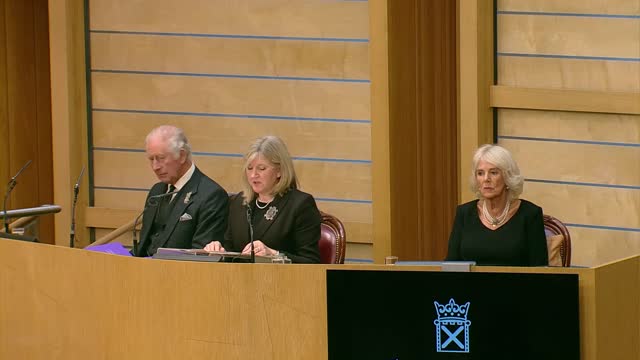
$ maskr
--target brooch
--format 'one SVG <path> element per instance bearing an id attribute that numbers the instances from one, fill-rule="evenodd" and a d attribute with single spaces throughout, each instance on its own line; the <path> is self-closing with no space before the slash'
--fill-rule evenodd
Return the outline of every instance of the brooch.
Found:
<path id="1" fill-rule="evenodd" d="M 191 197 L 192 192 L 188 192 L 186 195 L 184 200 L 184 204 L 188 204 L 190 200 L 190 195 Z"/>
<path id="2" fill-rule="evenodd" d="M 278 210 L 275 206 L 271 206 L 267 211 L 264 216 L 266 220 L 273 220 L 276 215 L 278 211 Z"/>

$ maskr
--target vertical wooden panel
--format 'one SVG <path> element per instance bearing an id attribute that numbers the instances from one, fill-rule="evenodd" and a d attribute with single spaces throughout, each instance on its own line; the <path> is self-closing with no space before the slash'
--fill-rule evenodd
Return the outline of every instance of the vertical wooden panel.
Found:
<path id="1" fill-rule="evenodd" d="M 8 55 L 6 40 L 6 25 L 5 0 L 0 0 L 0 183 L 4 184 L 9 178 L 9 132 L 7 108 L 8 103 L 7 94 L 8 89 L 7 82 L 7 53 Z"/>
<path id="2" fill-rule="evenodd" d="M 371 150 L 372 158 L 372 196 L 373 234 L 374 242 L 373 249 L 375 262 L 382 263 L 385 256 L 390 255 L 392 251 L 391 224 L 391 194 L 390 123 L 389 100 L 390 95 L 389 86 L 389 71 L 388 17 L 387 0 L 371 0 L 370 5 L 370 57 L 371 79 L 371 141 L 373 145 Z"/>
<path id="3" fill-rule="evenodd" d="M 38 191 L 37 180 L 37 168 L 38 164 L 36 160 L 37 148 L 35 140 L 27 141 L 31 138 L 32 130 L 37 128 L 35 104 L 35 50 L 33 44 L 34 35 L 33 12 L 33 0 L 24 1 L 8 1 L 6 8 L 6 38 L 8 51 L 7 66 L 8 101 L 9 147 L 10 161 L 9 172 L 11 177 L 29 160 L 33 160 L 31 166 L 25 170 L 17 180 L 17 185 L 11 194 L 10 208 L 17 208 L 37 206 Z"/>
<path id="4" fill-rule="evenodd" d="M 493 139 L 493 112 L 490 106 L 489 88 L 493 83 L 494 46 L 493 41 L 493 22 L 494 16 L 493 1 L 479 0 L 458 0 L 459 10 L 459 55 L 459 139 L 459 194 L 461 203 L 471 200 L 474 196 L 469 190 L 468 179 L 473 153 L 478 146 L 487 143 L 491 143 Z"/>
<path id="5" fill-rule="evenodd" d="M 84 0 L 49 0 L 49 32 L 51 81 L 52 143 L 54 154 L 54 201 L 64 209 L 55 218 L 55 240 L 57 245 L 69 245 L 69 225 L 71 221 L 71 212 L 72 188 L 83 165 L 87 163 L 87 124 L 85 60 Z M 78 211 L 76 219 L 76 234 L 83 242 L 77 246 L 88 245 L 88 231 L 84 228 L 83 211 Z M 82 209 L 87 203 L 87 177 L 85 175 L 80 193 L 78 209 Z"/>
<path id="6" fill-rule="evenodd" d="M 34 0 L 34 24 L 35 66 L 36 76 L 35 80 L 36 98 L 36 111 L 37 133 L 32 135 L 36 141 L 37 149 L 36 161 L 38 165 L 37 171 L 38 185 L 38 204 L 53 204 L 53 166 L 52 143 L 51 110 L 51 87 L 49 61 L 48 0 Z M 40 218 L 40 238 L 42 242 L 54 244 L 54 216 L 45 216 Z"/>
<path id="7" fill-rule="evenodd" d="M 457 200 L 457 135 L 456 40 L 456 2 L 440 1 L 428 2 L 416 1 L 390 2 L 388 6 L 389 105 L 390 121 L 391 227 L 392 252 L 404 260 L 441 260 L 445 257 L 448 237 Z"/>
<path id="8" fill-rule="evenodd" d="M 3 169 L 2 184 L 6 183 L 29 159 L 33 163 L 22 173 L 12 194 L 8 208 L 21 208 L 53 203 L 51 170 L 52 166 L 51 145 L 49 59 L 48 40 L 48 17 L 47 2 L 42 0 L 2 2 L 2 47 L 6 56 L 2 60 L 2 95 L 0 99 L 3 103 L 2 118 L 3 147 L 2 151 Z M 40 217 L 39 237 L 42 242 L 53 243 L 53 222 L 51 216 Z"/>

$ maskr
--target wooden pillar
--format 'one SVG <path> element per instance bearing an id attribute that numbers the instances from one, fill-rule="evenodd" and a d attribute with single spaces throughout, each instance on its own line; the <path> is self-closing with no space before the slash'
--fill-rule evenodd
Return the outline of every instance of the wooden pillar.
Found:
<path id="1" fill-rule="evenodd" d="M 43 0 L 2 1 L 0 3 L 0 168 L 0 183 L 3 196 L 9 179 L 25 164 L 31 159 L 31 164 L 20 176 L 7 204 L 8 209 L 31 207 L 53 203 L 50 94 L 48 26 L 47 1 Z M 53 243 L 53 214 L 40 217 L 39 237 L 41 242 Z"/>
<path id="2" fill-rule="evenodd" d="M 483 144 L 492 143 L 493 139 L 493 110 L 490 105 L 490 89 L 493 84 L 494 72 L 494 6 L 492 0 L 458 0 L 459 16 L 459 35 L 458 39 L 459 49 L 459 149 L 459 197 L 461 203 L 472 200 L 474 196 L 469 189 L 469 180 L 472 156 L 476 148 Z"/>
<path id="3" fill-rule="evenodd" d="M 85 49 L 84 0 L 49 0 L 49 11 L 51 82 L 52 96 L 51 100 L 53 133 L 53 150 L 55 203 L 61 206 L 63 210 L 56 217 L 55 244 L 68 246 L 71 217 L 73 187 L 83 166 L 88 166 L 88 145 Z M 76 224 L 77 248 L 89 244 L 89 234 L 84 225 L 84 209 L 87 205 L 89 168 L 82 181 L 76 214 Z"/>
<path id="4" fill-rule="evenodd" d="M 374 241 L 374 260 L 381 263 L 386 255 L 397 255 L 402 260 L 442 260 L 446 254 L 447 243 L 458 195 L 457 69 L 456 62 L 457 41 L 456 16 L 456 1 L 386 1 L 370 1 L 371 31 L 373 187 Z"/>

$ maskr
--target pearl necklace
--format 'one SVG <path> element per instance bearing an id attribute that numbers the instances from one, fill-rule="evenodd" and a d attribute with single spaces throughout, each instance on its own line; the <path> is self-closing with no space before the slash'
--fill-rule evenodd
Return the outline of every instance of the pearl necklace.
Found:
<path id="1" fill-rule="evenodd" d="M 484 200 L 483 203 L 482 210 L 482 214 L 486 221 L 488 221 L 494 228 L 504 223 L 505 222 L 510 209 L 510 201 L 507 201 L 506 205 L 503 211 L 498 217 L 494 218 L 490 213 L 486 206 L 486 200 Z"/>
<path id="2" fill-rule="evenodd" d="M 258 198 L 256 198 L 255 203 L 257 208 L 261 210 L 266 208 L 273 200 L 273 199 L 265 204 L 266 205 L 260 206 L 259 203 Z"/>

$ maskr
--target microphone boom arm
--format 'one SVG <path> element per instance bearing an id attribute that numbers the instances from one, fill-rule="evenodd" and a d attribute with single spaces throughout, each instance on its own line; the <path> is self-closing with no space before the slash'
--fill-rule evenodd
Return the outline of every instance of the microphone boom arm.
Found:
<path id="1" fill-rule="evenodd" d="M 7 201 L 11 192 L 17 183 L 16 178 L 31 164 L 32 160 L 28 160 L 18 172 L 12 177 L 7 185 L 7 191 L 6 189 L 3 205 L 3 219 L 5 231 L 7 233 L 9 233 L 9 224 L 7 214 Z"/>

